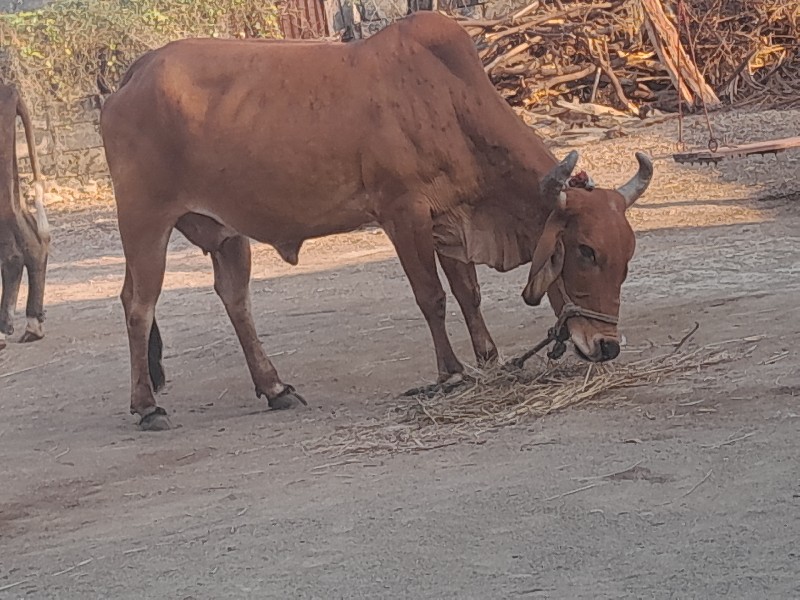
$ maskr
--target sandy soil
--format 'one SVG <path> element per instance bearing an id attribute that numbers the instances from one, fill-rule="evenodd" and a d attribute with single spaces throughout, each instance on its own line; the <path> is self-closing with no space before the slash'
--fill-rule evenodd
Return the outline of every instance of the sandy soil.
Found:
<path id="1" fill-rule="evenodd" d="M 480 442 L 413 454 L 348 457 L 306 454 L 303 443 L 403 404 L 396 394 L 436 376 L 429 335 L 392 249 L 382 232 L 363 232 L 307 243 L 298 268 L 283 264 L 268 247 L 255 247 L 253 302 L 263 340 L 284 379 L 296 385 L 311 403 L 308 409 L 273 413 L 256 400 L 238 344 L 211 285 L 210 261 L 176 234 L 158 312 L 166 347 L 167 388 L 160 400 L 179 427 L 165 434 L 140 433 L 128 411 L 128 354 L 119 294 L 124 266 L 111 203 L 94 189 L 49 198 L 54 239 L 47 295 L 47 339 L 34 345 L 11 344 L 0 356 L 0 598 L 206 599 L 225 598 L 800 598 L 800 468 L 797 459 L 800 442 L 800 304 L 800 150 L 782 156 L 729 161 L 718 168 L 679 166 L 664 158 L 656 163 L 656 180 L 631 217 L 637 229 L 638 249 L 624 290 L 623 325 L 629 345 L 620 360 L 635 360 L 641 347 L 677 339 L 697 320 L 696 344 L 764 336 L 746 359 L 606 397 L 601 404 L 580 407 L 488 434 Z M 490 329 L 507 357 L 538 342 L 553 319 L 550 308 L 529 309 L 519 298 L 526 270 L 501 275 L 482 268 L 485 312 Z M 619 184 L 635 169 L 634 148 L 664 157 L 675 134 L 674 122 L 638 130 L 634 136 L 583 146 L 581 164 L 602 185 Z M 795 135 L 800 112 L 716 115 L 728 142 Z M 466 331 L 451 298 L 450 332 L 462 359 L 471 360 Z M 703 121 L 693 121 L 689 132 L 700 142 Z"/>

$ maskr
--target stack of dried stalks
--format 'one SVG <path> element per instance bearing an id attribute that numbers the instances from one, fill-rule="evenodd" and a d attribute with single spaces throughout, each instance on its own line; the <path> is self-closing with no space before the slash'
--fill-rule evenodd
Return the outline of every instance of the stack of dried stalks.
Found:
<path id="1" fill-rule="evenodd" d="M 739 105 L 762 105 L 788 107 L 800 107 L 800 3 L 796 0 L 687 0 L 687 19 L 697 57 L 707 81 L 716 89 L 719 96 Z"/>
<path id="2" fill-rule="evenodd" d="M 639 115 L 644 106 L 675 111 L 679 94 L 686 106 L 718 106 L 722 95 L 733 102 L 742 99 L 742 85 L 753 91 L 798 92 L 800 81 L 793 76 L 797 68 L 797 37 L 800 26 L 800 3 L 792 0 L 686 0 L 682 12 L 673 0 L 535 0 L 530 5 L 504 18 L 488 20 L 461 19 L 462 24 L 475 40 L 487 72 L 504 97 L 513 105 L 526 109 L 556 104 L 565 100 L 608 105 L 631 115 Z M 763 83 L 774 76 L 780 78 L 778 83 Z"/>
<path id="3" fill-rule="evenodd" d="M 755 337 L 686 350 L 683 346 L 687 336 L 671 352 L 656 357 L 616 366 L 589 366 L 569 360 L 559 363 L 540 364 L 538 368 L 515 370 L 497 368 L 475 375 L 475 381 L 468 387 L 446 394 L 438 394 L 432 397 L 421 395 L 414 398 L 409 408 L 407 399 L 382 419 L 340 428 L 330 436 L 313 441 L 305 446 L 308 451 L 335 455 L 429 450 L 468 441 L 481 441 L 487 432 L 600 398 L 613 390 L 658 383 L 668 376 L 695 371 L 748 356 L 755 350 Z"/>

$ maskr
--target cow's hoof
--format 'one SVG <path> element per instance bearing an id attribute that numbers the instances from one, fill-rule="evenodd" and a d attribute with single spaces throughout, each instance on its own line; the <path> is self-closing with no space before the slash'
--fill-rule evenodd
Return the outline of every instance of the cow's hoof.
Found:
<path id="1" fill-rule="evenodd" d="M 470 380 L 462 373 L 456 373 L 441 381 L 435 384 L 409 389 L 401 395 L 407 397 L 416 396 L 424 396 L 430 398 L 438 394 L 446 394 L 466 384 Z"/>
<path id="2" fill-rule="evenodd" d="M 7 344 L 3 334 L 0 334 L 0 351 L 4 350 L 7 346 Z"/>
<path id="3" fill-rule="evenodd" d="M 139 426 L 142 431 L 164 431 L 172 429 L 172 424 L 165 410 L 160 407 L 156 407 L 154 411 L 149 413 L 140 419 Z"/>
<path id="4" fill-rule="evenodd" d="M 44 333 L 43 322 L 37 318 L 33 317 L 28 317 L 26 330 L 20 339 L 18 343 L 28 343 L 40 340 L 44 338 Z"/>
<path id="5" fill-rule="evenodd" d="M 307 406 L 307 401 L 290 385 L 284 383 L 284 390 L 276 396 L 272 398 L 268 398 L 268 406 L 274 410 L 283 410 L 292 408 L 300 404 Z"/>
<path id="6" fill-rule="evenodd" d="M 26 330 L 19 340 L 19 343 L 28 343 L 38 341 L 44 338 L 44 333 L 33 332 L 29 330 Z"/>

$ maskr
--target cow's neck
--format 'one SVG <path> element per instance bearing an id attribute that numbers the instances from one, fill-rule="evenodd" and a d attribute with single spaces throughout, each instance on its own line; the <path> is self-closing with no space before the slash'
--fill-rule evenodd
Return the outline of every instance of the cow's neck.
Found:
<path id="1" fill-rule="evenodd" d="M 463 204 L 461 209 L 439 216 L 436 224 L 437 244 L 440 252 L 460 260 L 488 265 L 500 271 L 507 271 L 530 261 L 536 244 L 552 207 L 552 202 L 545 201 L 539 194 L 539 181 L 558 162 L 541 140 L 505 105 L 501 110 L 495 112 L 499 118 L 493 122 L 480 118 L 464 123 L 464 131 L 471 140 L 477 165 L 476 196 Z"/>
<path id="2" fill-rule="evenodd" d="M 484 158 L 480 161 L 482 169 L 483 188 L 491 194 L 492 189 L 503 190 L 504 201 L 510 210 L 517 212 L 521 211 L 520 217 L 537 218 L 549 214 L 554 200 L 546 201 L 539 196 L 539 182 L 558 162 L 539 136 L 529 128 L 505 101 L 497 95 L 495 102 L 496 106 L 484 107 L 485 113 L 491 113 L 495 118 L 488 120 L 484 114 L 476 113 L 474 108 L 466 110 L 466 117 L 462 124 L 466 133 L 472 141 L 476 150 Z"/>
<path id="3" fill-rule="evenodd" d="M 510 116 L 503 124 L 490 131 L 481 131 L 485 146 L 484 153 L 488 160 L 484 160 L 483 179 L 484 201 L 498 204 L 517 219 L 528 235 L 538 238 L 553 207 L 553 199 L 545 199 L 540 196 L 540 181 L 558 162 L 539 137 L 509 109 Z"/>

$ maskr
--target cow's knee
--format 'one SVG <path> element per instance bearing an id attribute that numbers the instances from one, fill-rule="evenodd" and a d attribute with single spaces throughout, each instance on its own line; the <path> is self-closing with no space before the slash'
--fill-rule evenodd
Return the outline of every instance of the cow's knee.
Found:
<path id="1" fill-rule="evenodd" d="M 148 334 L 154 318 L 154 311 L 147 307 L 139 304 L 135 302 L 131 302 L 127 308 L 126 313 L 126 322 L 129 332 L 144 335 Z"/>

